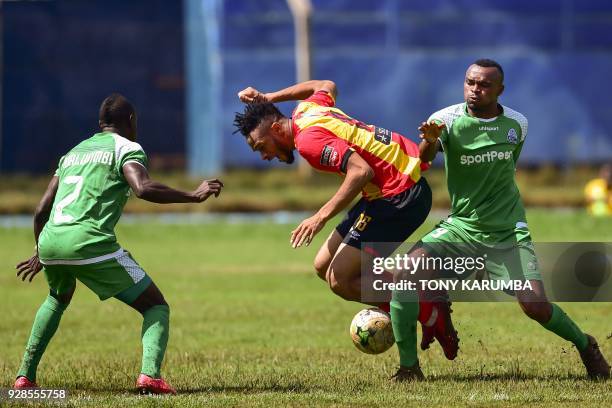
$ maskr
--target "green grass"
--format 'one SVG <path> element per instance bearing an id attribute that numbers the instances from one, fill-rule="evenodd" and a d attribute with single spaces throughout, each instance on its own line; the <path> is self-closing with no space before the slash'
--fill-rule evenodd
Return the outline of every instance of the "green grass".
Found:
<path id="1" fill-rule="evenodd" d="M 429 382 L 395 385 L 387 380 L 397 366 L 396 349 L 379 356 L 364 355 L 354 348 L 347 333 L 352 316 L 364 306 L 339 300 L 312 272 L 311 262 L 326 233 L 322 233 L 311 247 L 293 251 L 287 243 L 292 225 L 236 224 L 169 225 L 151 223 L 121 226 L 118 230 L 120 242 L 132 252 L 162 290 L 171 306 L 171 336 L 163 372 L 181 394 L 173 398 L 140 397 L 131 392 L 140 364 L 140 316 L 114 299 L 102 303 L 86 288 L 80 285 L 40 366 L 38 380 L 43 387 L 70 389 L 70 406 L 84 407 L 115 406 L 289 406 L 293 405 L 354 406 L 525 406 L 611 406 L 612 383 L 587 381 L 576 350 L 522 315 L 514 303 L 461 303 L 454 305 L 454 317 L 461 336 L 461 352 L 455 362 L 445 360 L 438 346 L 419 355 Z M 39 275 L 31 285 L 14 278 L 13 264 L 31 254 L 32 243 L 31 232 L 25 229 L 0 229 L 1 258 L 0 294 L 3 304 L 0 326 L 0 387 L 11 386 L 36 310 L 46 295 L 45 277 Z M 529 211 L 530 225 L 536 241 L 612 240 L 612 220 L 592 220 L 579 213 Z M 612 356 L 612 304 L 563 304 L 564 309 L 588 332 L 598 337 L 603 353 Z M 424 232 L 433 225 L 429 223 L 414 235 Z"/>

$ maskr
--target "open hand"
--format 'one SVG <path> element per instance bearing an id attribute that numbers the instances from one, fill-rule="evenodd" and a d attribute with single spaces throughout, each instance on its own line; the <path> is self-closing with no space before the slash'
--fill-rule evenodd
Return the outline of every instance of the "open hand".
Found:
<path id="1" fill-rule="evenodd" d="M 238 93 L 239 99 L 244 103 L 259 103 L 268 102 L 267 97 L 256 89 L 252 87 L 248 87 Z"/>
<path id="2" fill-rule="evenodd" d="M 301 244 L 309 245 L 316 234 L 321 231 L 325 224 L 325 222 L 317 213 L 315 215 L 302 221 L 296 229 L 292 231 L 291 236 L 290 243 L 294 249 L 303 245 Z"/>
<path id="3" fill-rule="evenodd" d="M 445 123 L 439 124 L 432 122 L 422 122 L 421 126 L 417 129 L 421 132 L 419 135 L 420 138 L 427 141 L 427 142 L 432 143 L 436 141 L 440 136 L 443 129 L 445 129 Z"/>
<path id="4" fill-rule="evenodd" d="M 18 271 L 16 276 L 21 278 L 24 282 L 29 275 L 29 282 L 31 282 L 34 277 L 38 274 L 43 267 L 40 261 L 38 254 L 36 254 L 28 259 L 17 264 L 16 268 Z"/>

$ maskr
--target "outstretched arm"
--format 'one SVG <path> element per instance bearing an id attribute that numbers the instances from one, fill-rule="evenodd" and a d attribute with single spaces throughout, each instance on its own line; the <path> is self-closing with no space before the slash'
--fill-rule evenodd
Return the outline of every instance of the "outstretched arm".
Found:
<path id="1" fill-rule="evenodd" d="M 249 87 L 239 92 L 238 95 L 241 101 L 245 103 L 264 102 L 269 102 L 273 103 L 296 100 L 302 100 L 306 99 L 318 91 L 327 91 L 335 99 L 337 95 L 337 91 L 335 83 L 329 80 L 312 80 L 300 83 L 275 92 L 267 93 L 263 93 L 252 87 Z"/>
<path id="2" fill-rule="evenodd" d="M 346 177 L 336 193 L 315 215 L 305 220 L 292 232 L 290 242 L 295 249 L 303 244 L 309 245 L 313 238 L 324 226 L 326 222 L 351 203 L 351 202 L 363 188 L 374 176 L 374 172 L 367 162 L 356 153 L 352 153 L 348 160 L 347 164 Z"/>
<path id="3" fill-rule="evenodd" d="M 155 203 L 187 203 L 191 202 L 196 203 L 202 202 L 214 194 L 216 198 L 221 192 L 224 183 L 217 179 L 203 181 L 194 191 L 186 192 L 174 189 L 151 179 L 145 167 L 137 163 L 129 162 L 123 166 L 123 171 L 125 178 L 137 197 Z"/>
<path id="4" fill-rule="evenodd" d="M 35 211 L 33 224 L 36 245 L 35 250 L 35 254 L 30 258 L 21 262 L 16 266 L 17 272 L 17 276 L 21 278 L 23 282 L 29 275 L 29 282 L 31 282 L 34 277 L 42 268 L 38 254 L 38 240 L 42 230 L 49 219 L 55 197 L 57 192 L 59 179 L 55 175 L 51 180 L 44 194 Z"/>

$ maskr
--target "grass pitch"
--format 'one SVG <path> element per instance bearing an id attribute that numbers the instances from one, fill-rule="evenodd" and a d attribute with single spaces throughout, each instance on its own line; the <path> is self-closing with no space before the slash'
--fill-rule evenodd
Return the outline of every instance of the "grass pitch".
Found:
<path id="1" fill-rule="evenodd" d="M 45 388 L 68 388 L 71 393 L 67 406 L 257 406 L 319 405 L 324 406 L 523 406 L 612 406 L 612 382 L 589 382 L 575 349 L 525 317 L 515 303 L 461 303 L 454 305 L 454 319 L 461 336 L 461 351 L 455 362 L 446 361 L 438 345 L 419 355 L 428 382 L 396 385 L 387 380 L 398 364 L 396 348 L 378 357 L 358 353 L 348 337 L 348 324 L 361 305 L 340 300 L 316 277 L 311 266 L 316 250 L 334 224 L 330 223 L 310 247 L 293 251 L 287 242 L 293 225 L 243 224 L 164 225 L 156 222 L 121 226 L 118 230 L 119 239 L 155 280 L 171 307 L 171 336 L 162 374 L 179 390 L 180 396 L 167 398 L 139 397 L 132 390 L 140 365 L 140 315 L 115 300 L 100 302 L 85 286 L 80 285 L 40 366 L 37 382 Z M 15 279 L 13 265 L 31 254 L 32 241 L 30 229 L 0 229 L 0 297 L 3 303 L 0 325 L 0 387 L 11 387 L 35 313 L 47 292 L 43 272 L 29 285 Z M 592 220 L 581 214 L 530 210 L 530 225 L 535 241 L 612 241 L 612 220 Z M 596 336 L 606 357 L 612 358 L 612 303 L 580 304 L 562 304 L 584 330 Z M 419 236 L 433 226 L 430 222 L 414 235 Z"/>

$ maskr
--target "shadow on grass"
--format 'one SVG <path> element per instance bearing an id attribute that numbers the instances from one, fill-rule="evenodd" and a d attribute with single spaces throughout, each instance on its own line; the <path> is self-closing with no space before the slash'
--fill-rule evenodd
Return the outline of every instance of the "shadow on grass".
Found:
<path id="1" fill-rule="evenodd" d="M 589 380 L 585 375 L 552 373 L 548 374 L 539 374 L 507 372 L 508 373 L 494 373 L 488 374 L 484 373 L 464 374 L 444 374 L 427 377 L 427 382 L 449 381 L 456 382 L 477 382 L 500 381 L 528 381 L 532 380 L 551 381 L 561 381 L 559 380 L 572 381 Z"/>
<path id="2" fill-rule="evenodd" d="M 178 394 L 219 393 L 230 393 L 253 394 L 264 392 L 299 393 L 306 393 L 312 390 L 302 384 L 290 384 L 288 385 L 252 385 L 236 386 L 228 385 L 224 386 L 220 385 L 182 388 L 177 388 Z M 116 386 L 110 385 L 107 387 L 76 388 L 70 389 L 72 394 L 87 393 L 110 393 L 139 395 L 137 389 L 128 389 Z"/>
<path id="3" fill-rule="evenodd" d="M 275 385 L 253 386 L 217 386 L 195 387 L 177 390 L 180 394 L 212 393 L 229 393 L 254 394 L 264 392 L 298 393 L 307 393 L 312 389 L 301 384 L 292 384 L 290 385 Z"/>
<path id="4" fill-rule="evenodd" d="M 444 374 L 428 376 L 424 383 L 434 384 L 440 382 L 469 383 L 504 381 L 541 381 L 545 382 L 564 381 L 587 381 L 595 383 L 607 382 L 600 380 L 589 380 L 585 375 L 581 375 L 569 373 L 563 374 L 558 373 L 542 374 L 508 372 L 502 373 Z M 289 384 L 267 384 L 227 385 L 204 385 L 177 389 L 179 395 L 202 394 L 206 393 L 217 394 L 255 394 L 268 392 L 275 393 L 284 393 L 305 394 L 319 390 L 328 389 L 325 387 L 307 386 L 301 383 L 291 383 Z M 138 390 L 110 384 L 106 387 L 98 387 L 68 388 L 72 394 L 102 393 L 125 394 L 138 396 Z"/>

